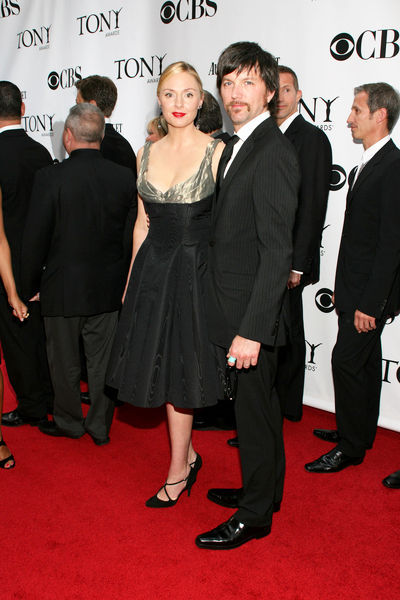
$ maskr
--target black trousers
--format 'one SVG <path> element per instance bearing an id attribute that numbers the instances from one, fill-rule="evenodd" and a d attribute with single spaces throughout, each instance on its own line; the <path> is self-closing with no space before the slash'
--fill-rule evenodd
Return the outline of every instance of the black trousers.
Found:
<path id="1" fill-rule="evenodd" d="M 47 340 L 47 347 L 51 376 L 55 393 L 54 406 L 54 420 L 61 429 L 75 435 L 83 435 L 85 431 L 100 439 L 107 437 L 111 426 L 114 408 L 114 403 L 105 393 L 105 376 L 117 323 L 118 311 L 91 316 L 79 317 L 44 317 Z M 85 419 L 83 417 L 80 396 L 80 379 L 81 371 L 80 348 L 80 336 L 82 336 L 86 359 L 91 400 L 91 404 Z"/>
<path id="2" fill-rule="evenodd" d="M 42 318 L 40 312 L 40 302 L 33 302 L 29 304 L 30 317 L 22 323 L 12 315 L 12 311 L 4 294 L 0 294 L 0 338 L 7 369 L 8 376 L 17 396 L 18 404 L 18 411 L 24 418 L 47 418 L 47 411 L 51 409 L 53 402 L 53 391 L 51 383 L 46 351 L 45 332 Z"/>
<path id="3" fill-rule="evenodd" d="M 283 416 L 287 417 L 292 420 L 300 421 L 303 413 L 303 400 L 305 369 L 305 339 L 303 317 L 303 309 L 302 296 L 304 285 L 300 284 L 294 288 L 290 289 L 288 293 L 290 312 L 290 335 L 285 346 L 279 347 L 278 352 L 278 363 L 276 381 L 276 390 L 278 394 Z"/>
<path id="4" fill-rule="evenodd" d="M 339 447 L 346 455 L 357 457 L 363 457 L 367 449 L 372 447 L 375 438 L 379 413 L 382 376 L 382 363 L 381 336 L 385 323 L 385 318 L 378 322 L 376 329 L 366 333 L 358 333 L 354 326 L 354 313 L 339 313 L 339 326 L 337 340 L 332 353 L 332 365 L 335 396 L 335 405 L 337 426 L 340 438 Z"/>
<path id="5" fill-rule="evenodd" d="M 282 500 L 285 467 L 285 460 L 282 430 L 282 417 L 278 397 L 273 391 L 275 381 L 277 360 L 277 349 L 261 347 L 257 366 L 239 373 L 237 394 L 235 406 L 244 490 L 236 516 L 240 521 L 250 525 L 261 526 L 270 524 L 272 520 L 273 503 Z"/>

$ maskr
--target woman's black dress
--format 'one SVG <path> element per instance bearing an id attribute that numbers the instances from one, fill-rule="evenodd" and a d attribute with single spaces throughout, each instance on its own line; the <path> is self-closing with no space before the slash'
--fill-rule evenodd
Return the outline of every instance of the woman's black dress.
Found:
<path id="1" fill-rule="evenodd" d="M 169 401 L 177 407 L 190 409 L 214 405 L 221 394 L 215 351 L 208 339 L 203 297 L 214 183 L 211 166 L 213 153 L 220 140 L 212 140 L 207 147 L 205 155 L 197 173 L 163 193 L 146 180 L 146 175 L 151 143 L 145 144 L 138 181 L 138 190 L 150 219 L 150 227 L 146 238 L 136 256 L 119 322 L 108 371 L 107 384 L 118 389 L 118 399 L 136 406 L 157 407 Z"/>

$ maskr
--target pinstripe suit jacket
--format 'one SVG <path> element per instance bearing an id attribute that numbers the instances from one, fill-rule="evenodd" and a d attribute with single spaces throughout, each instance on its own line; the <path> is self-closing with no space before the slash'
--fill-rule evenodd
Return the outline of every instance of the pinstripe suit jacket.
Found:
<path id="1" fill-rule="evenodd" d="M 243 144 L 222 181 L 221 176 L 226 164 L 222 156 L 217 179 L 221 182 L 214 204 L 209 252 L 208 289 L 206 300 L 211 341 L 227 348 L 236 334 L 272 346 L 282 344 L 285 338 L 282 311 L 292 259 L 292 235 L 297 205 L 297 198 L 300 176 L 297 159 L 292 145 L 282 134 L 271 117 L 260 124 Z"/>

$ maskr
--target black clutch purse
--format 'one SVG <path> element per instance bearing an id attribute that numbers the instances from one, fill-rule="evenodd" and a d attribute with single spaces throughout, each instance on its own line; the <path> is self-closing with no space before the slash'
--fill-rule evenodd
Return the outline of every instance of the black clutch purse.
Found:
<path id="1" fill-rule="evenodd" d="M 230 366 L 227 362 L 225 369 L 225 375 L 223 384 L 224 388 L 224 400 L 234 401 L 236 398 L 238 377 L 236 368 L 234 366 Z"/>

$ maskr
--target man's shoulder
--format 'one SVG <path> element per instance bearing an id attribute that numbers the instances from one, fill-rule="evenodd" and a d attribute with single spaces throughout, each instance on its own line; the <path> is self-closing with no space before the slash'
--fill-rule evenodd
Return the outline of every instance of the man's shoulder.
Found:
<path id="1" fill-rule="evenodd" d="M 286 136 L 282 134 L 274 119 L 271 117 L 264 121 L 254 130 L 252 136 L 254 145 L 256 151 L 257 149 L 261 152 L 270 153 L 273 146 L 275 152 L 283 152 L 286 154 L 295 156 L 295 151 L 292 144 Z"/>
<path id="2" fill-rule="evenodd" d="M 400 150 L 395 144 L 391 138 L 375 155 L 371 160 L 371 163 L 376 163 L 382 166 L 386 172 L 393 170 L 392 171 L 392 175 L 396 177 L 400 174 L 398 171 L 400 170 Z"/>
<path id="3" fill-rule="evenodd" d="M 117 163 L 107 158 L 99 151 L 93 152 L 91 151 L 87 153 L 78 151 L 76 155 L 67 158 L 60 163 L 54 166 L 54 168 L 51 172 L 56 177 L 70 177 L 70 174 L 73 172 L 82 177 L 92 177 L 91 171 L 90 173 L 87 167 L 89 162 L 94 166 L 95 170 L 98 174 L 103 176 L 103 178 L 113 179 L 115 184 L 119 181 L 123 181 L 133 178 L 132 171 L 127 167 Z"/>
<path id="4" fill-rule="evenodd" d="M 400 156 L 400 148 L 394 143 L 392 139 L 390 139 L 384 147 L 386 146 L 389 153 L 390 154 L 396 159 L 398 159 Z"/>
<path id="5" fill-rule="evenodd" d="M 108 145 L 117 144 L 126 148 L 128 148 L 133 152 L 132 146 L 127 139 L 110 124 L 106 124 L 105 133 L 103 140 L 102 145 Z"/>
<path id="6" fill-rule="evenodd" d="M 311 123 L 305 119 L 299 114 L 290 125 L 287 130 L 288 135 L 292 134 L 293 136 L 297 135 L 305 139 L 316 141 L 326 142 L 330 143 L 328 137 L 324 131 L 319 127 Z"/>
<path id="7" fill-rule="evenodd" d="M 15 148 L 34 149 L 42 153 L 50 155 L 48 151 L 45 146 L 31 137 L 22 129 L 18 129 L 14 130 L 10 130 L 0 134 L 0 150 L 6 151 L 11 148 Z"/>
<path id="8" fill-rule="evenodd" d="M 18 135 L 6 135 L 13 132 L 5 132 L 0 135 L 0 169 L 2 173 L 7 172 L 12 176 L 16 176 L 20 172 L 30 174 L 45 166 L 53 164 L 53 160 L 48 150 L 41 144 L 29 136 L 24 131 L 18 130 Z"/>
<path id="9" fill-rule="evenodd" d="M 128 140 L 125 138 L 110 125 L 108 124 L 106 127 L 105 135 L 101 144 L 100 150 L 104 158 L 111 160 L 112 162 L 128 168 L 133 172 L 136 172 L 136 156 Z"/>

